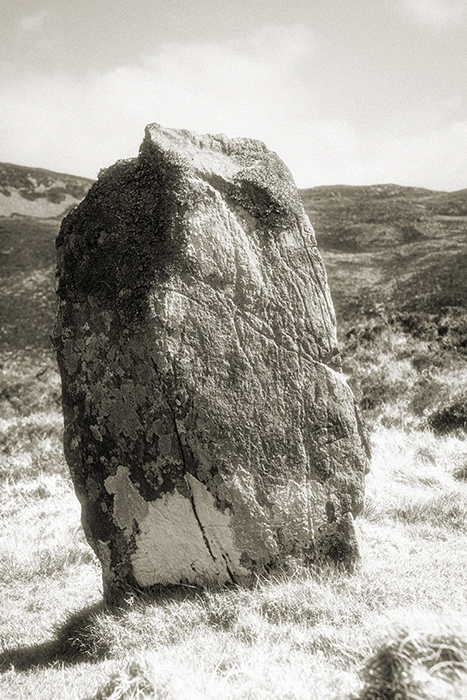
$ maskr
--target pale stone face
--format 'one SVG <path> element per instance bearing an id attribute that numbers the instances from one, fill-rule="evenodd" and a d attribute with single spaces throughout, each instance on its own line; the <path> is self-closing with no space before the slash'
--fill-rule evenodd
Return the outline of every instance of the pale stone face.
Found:
<path id="1" fill-rule="evenodd" d="M 213 497 L 202 484 L 190 474 L 185 475 L 191 497 L 182 496 L 176 489 L 153 502 L 146 502 L 138 493 L 129 477 L 129 470 L 120 466 L 115 476 L 108 477 L 105 481 L 105 489 L 114 496 L 113 520 L 129 539 L 132 533 L 132 526 L 135 521 L 140 532 L 136 537 L 136 550 L 132 557 L 133 572 L 137 582 L 144 588 L 155 583 L 175 584 L 181 581 L 192 584 L 200 584 L 208 580 L 222 584 L 232 580 L 228 569 L 242 573 L 246 578 L 249 572 L 240 565 L 240 554 L 235 545 L 230 515 L 217 509 Z"/>
<path id="2" fill-rule="evenodd" d="M 366 438 L 352 395 L 341 373 L 333 307 L 315 237 L 289 172 L 277 156 L 259 142 L 175 131 L 149 126 L 138 160 L 119 163 L 104 173 L 81 205 L 64 220 L 57 244 L 59 265 L 58 306 L 55 341 L 63 382 L 66 454 L 81 503 L 87 535 L 103 564 L 106 595 L 110 598 L 127 585 L 145 588 L 155 584 L 248 582 L 291 556 L 313 563 L 329 557 L 351 567 L 359 555 L 353 520 L 363 505 L 363 482 L 367 465 Z"/>

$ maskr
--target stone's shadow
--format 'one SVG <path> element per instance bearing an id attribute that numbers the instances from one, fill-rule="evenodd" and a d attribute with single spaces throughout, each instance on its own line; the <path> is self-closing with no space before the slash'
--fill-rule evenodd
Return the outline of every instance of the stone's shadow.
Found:
<path id="1" fill-rule="evenodd" d="M 183 600 L 203 597 L 206 592 L 194 586 L 181 585 L 161 586 L 152 586 L 148 591 L 128 590 L 118 605 L 110 606 L 102 601 L 70 615 L 64 623 L 56 626 L 54 638 L 46 642 L 3 650 L 0 654 L 0 674 L 13 670 L 23 672 L 38 667 L 51 666 L 58 663 L 69 665 L 85 662 L 96 662 L 110 654 L 110 647 L 98 630 L 97 619 L 102 613 L 119 618 L 136 607 L 148 604 L 164 605 L 171 601 L 182 602 Z"/>
<path id="2" fill-rule="evenodd" d="M 55 638 L 45 642 L 28 646 L 21 646 L 11 649 L 5 649 L 0 655 L 0 673 L 5 673 L 12 669 L 16 671 L 26 671 L 39 666 L 48 666 L 58 663 L 72 664 L 86 661 L 95 661 L 104 656 L 107 650 L 102 647 L 100 649 L 93 631 L 93 624 L 97 615 L 106 609 L 105 603 L 101 602 L 71 615 L 63 625 L 56 627 Z"/>

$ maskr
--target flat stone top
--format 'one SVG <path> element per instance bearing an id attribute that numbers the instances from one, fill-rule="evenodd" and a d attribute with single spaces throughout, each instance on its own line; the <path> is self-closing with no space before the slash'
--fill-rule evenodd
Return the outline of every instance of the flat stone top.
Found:
<path id="1" fill-rule="evenodd" d="M 176 162 L 189 172 L 208 179 L 214 176 L 220 177 L 232 183 L 249 182 L 262 188 L 266 188 L 277 202 L 297 205 L 301 203 L 291 172 L 276 153 L 268 149 L 264 143 L 258 140 L 247 138 L 229 138 L 223 134 L 206 134 L 200 135 L 188 130 L 166 128 L 154 122 L 146 127 L 144 140 L 141 147 L 141 154 L 154 149 L 163 154 L 165 158 Z"/>
<path id="2" fill-rule="evenodd" d="M 230 138 L 222 134 L 207 134 L 199 135 L 192 131 L 167 128 L 155 123 L 147 126 L 145 132 L 145 141 L 150 141 L 163 152 L 171 152 L 196 169 L 201 171 L 205 170 L 218 172 L 219 166 L 227 169 L 231 177 L 244 167 L 253 167 L 271 153 L 262 141 L 246 138 Z"/>

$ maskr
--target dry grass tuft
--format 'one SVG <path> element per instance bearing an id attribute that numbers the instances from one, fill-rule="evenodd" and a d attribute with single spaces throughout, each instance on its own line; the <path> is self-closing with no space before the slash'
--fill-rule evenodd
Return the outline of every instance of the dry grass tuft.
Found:
<path id="1" fill-rule="evenodd" d="M 164 693 L 156 690 L 156 683 L 154 677 L 154 666 L 150 663 L 149 659 L 143 656 L 127 663 L 123 669 L 118 673 L 101 689 L 93 696 L 92 700 L 149 700 L 162 699 L 168 696 Z"/>
<path id="2" fill-rule="evenodd" d="M 416 625 L 393 628 L 391 637 L 379 646 L 367 662 L 361 674 L 364 684 L 358 700 L 447 700 L 451 698 L 464 698 L 467 691 L 467 640 L 464 629 L 460 634 L 455 625 L 440 624 L 438 619 L 430 617 L 430 630 L 426 629 L 427 625 L 425 620 L 424 630 L 417 629 Z"/>

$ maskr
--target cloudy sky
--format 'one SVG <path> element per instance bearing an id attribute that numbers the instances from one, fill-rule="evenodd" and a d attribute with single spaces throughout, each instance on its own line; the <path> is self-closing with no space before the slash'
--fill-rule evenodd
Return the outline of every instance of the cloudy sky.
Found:
<path id="1" fill-rule="evenodd" d="M 146 124 L 153 122 L 198 131 L 259 138 L 277 152 L 290 168 L 299 187 L 333 184 L 373 184 L 390 182 L 450 191 L 467 187 L 467 0 L 72 0 L 3 0 L 0 6 L 0 161 L 39 167 L 90 177 L 118 159 L 136 156 Z"/>

